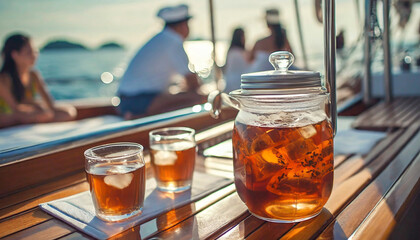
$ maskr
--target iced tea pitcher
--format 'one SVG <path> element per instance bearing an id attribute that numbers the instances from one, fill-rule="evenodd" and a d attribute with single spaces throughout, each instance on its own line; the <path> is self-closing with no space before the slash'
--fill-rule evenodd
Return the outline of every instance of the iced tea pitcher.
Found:
<path id="1" fill-rule="evenodd" d="M 209 100 L 213 105 L 212 113 L 217 116 L 220 112 L 222 102 L 238 109 L 239 113 L 236 117 L 232 136 L 234 173 L 237 192 L 252 214 L 261 219 L 273 222 L 296 222 L 309 219 L 319 214 L 330 195 L 333 183 L 333 131 L 327 108 L 329 101 L 329 95 L 321 83 L 320 73 L 309 71 L 288 71 L 294 60 L 293 54 L 287 52 L 276 52 L 270 55 L 270 61 L 274 67 L 274 71 L 259 72 L 241 75 L 241 89 L 230 92 L 229 95 L 222 93 L 213 93 L 209 96 Z"/>

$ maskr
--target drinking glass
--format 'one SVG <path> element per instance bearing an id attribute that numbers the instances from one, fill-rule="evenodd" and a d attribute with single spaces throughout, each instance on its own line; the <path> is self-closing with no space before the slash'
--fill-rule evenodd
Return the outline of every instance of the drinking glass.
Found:
<path id="1" fill-rule="evenodd" d="M 85 167 L 95 210 L 97 217 L 103 220 L 112 222 L 119 221 L 141 214 L 144 201 L 145 191 L 145 165 L 143 157 L 143 146 L 135 143 L 115 143 L 97 146 L 86 150 L 84 154 L 86 162 Z"/>
<path id="2" fill-rule="evenodd" d="M 187 190 L 191 188 L 196 155 L 195 130 L 187 127 L 171 127 L 169 128 L 158 129 L 150 132 L 149 136 L 151 152 L 151 162 L 153 166 L 158 189 L 162 191 L 178 192 Z"/>

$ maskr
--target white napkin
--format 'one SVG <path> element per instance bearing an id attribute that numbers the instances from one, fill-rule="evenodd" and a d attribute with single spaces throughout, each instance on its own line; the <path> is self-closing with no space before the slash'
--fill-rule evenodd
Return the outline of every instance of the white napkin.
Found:
<path id="1" fill-rule="evenodd" d="M 203 155 L 207 157 L 217 157 L 228 158 L 232 159 L 233 157 L 232 141 L 233 140 L 229 139 L 206 149 L 203 151 Z"/>
<path id="2" fill-rule="evenodd" d="M 111 223 L 100 220 L 95 215 L 94 208 L 89 191 L 84 192 L 65 198 L 45 203 L 40 204 L 41 209 L 60 219 L 91 236 L 100 239 L 105 239 L 117 234 L 136 225 L 141 222 L 145 222 L 160 214 L 168 211 L 172 209 L 180 207 L 201 198 L 214 191 L 233 182 L 232 180 L 204 173 L 194 172 L 193 182 L 191 190 L 179 193 L 164 193 L 156 189 L 156 183 L 154 179 L 149 179 L 146 184 L 146 192 L 144 205 L 142 214 L 127 220 L 123 222 Z"/>
<path id="3" fill-rule="evenodd" d="M 334 154 L 359 154 L 363 155 L 368 153 L 376 144 L 380 140 L 386 136 L 386 133 L 382 132 L 371 131 L 348 129 L 349 130 L 338 131 L 334 139 Z"/>

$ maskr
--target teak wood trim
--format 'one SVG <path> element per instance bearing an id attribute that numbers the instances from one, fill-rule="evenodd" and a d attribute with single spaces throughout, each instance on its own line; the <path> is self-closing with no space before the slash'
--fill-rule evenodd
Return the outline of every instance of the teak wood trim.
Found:
<path id="1" fill-rule="evenodd" d="M 420 97 L 401 97 L 396 99 L 391 103 L 382 102 L 370 108 L 364 112 L 357 118 L 353 124 L 354 128 L 362 129 L 377 130 L 384 130 L 390 128 L 405 128 L 409 127 L 419 121 L 420 115 Z"/>
<path id="2" fill-rule="evenodd" d="M 71 174 L 84 168 L 84 161 L 83 152 L 89 148 L 98 145 L 113 142 L 137 142 L 148 148 L 149 143 L 148 134 L 150 130 L 163 127 L 174 126 L 186 126 L 201 131 L 217 124 L 231 120 L 236 116 L 236 111 L 226 109 L 218 120 L 214 119 L 207 112 L 182 117 L 141 127 L 112 134 L 102 137 L 77 141 L 72 143 L 62 145 L 31 156 L 28 156 L 0 166 L 0 197 L 35 185 L 50 181 L 53 179 Z M 206 140 L 204 136 L 202 140 Z"/>
<path id="3" fill-rule="evenodd" d="M 363 222 L 353 235 L 355 239 L 372 239 L 376 238 L 383 239 L 387 239 L 393 230 L 411 205 L 420 189 L 419 173 L 420 171 L 420 153 L 412 163 L 412 164 L 395 184 L 392 188 Z"/>
<path id="4" fill-rule="evenodd" d="M 332 221 L 319 237 L 321 238 L 328 238 L 333 234 L 335 239 L 348 239 L 358 228 L 363 223 L 365 218 L 369 215 L 371 211 L 377 207 L 387 193 L 408 168 L 412 167 L 416 157 L 419 153 L 418 143 L 420 140 L 420 131 L 418 131 L 418 126 L 414 126 L 409 128 L 404 135 L 411 134 L 412 136 L 407 143 L 400 148 L 397 156 L 392 158 L 392 160 L 385 168 L 381 170 L 378 176 L 372 176 L 372 180 L 354 200 L 344 209 L 340 213 L 333 222 Z M 411 188 L 409 192 L 415 192 L 417 188 Z M 379 160 L 387 156 L 379 156 L 378 160 Z M 372 164 L 370 164 L 371 168 L 366 170 L 371 170 L 373 173 Z M 413 132 L 417 134 L 412 135 Z M 418 185 L 414 184 L 413 187 Z"/>

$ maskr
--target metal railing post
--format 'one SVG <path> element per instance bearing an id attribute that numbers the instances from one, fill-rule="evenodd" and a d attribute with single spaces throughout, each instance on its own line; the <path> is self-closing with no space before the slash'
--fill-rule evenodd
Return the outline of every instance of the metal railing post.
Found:
<path id="1" fill-rule="evenodd" d="M 392 102 L 393 98 L 392 87 L 392 67 L 390 51 L 390 35 L 389 31 L 390 27 L 390 19 L 389 15 L 390 9 L 390 4 L 389 0 L 383 0 L 383 14 L 384 26 L 383 39 L 384 61 L 384 81 L 385 99 L 387 103 L 388 103 Z"/>
<path id="2" fill-rule="evenodd" d="M 304 39 L 302 29 L 300 18 L 300 14 L 298 0 L 294 0 L 295 12 L 298 28 L 300 44 L 301 46 L 302 54 L 303 58 L 304 66 L 305 69 L 309 69 L 309 68 L 306 51 L 303 39 Z"/>
<path id="3" fill-rule="evenodd" d="M 364 41 L 365 39 L 364 48 L 364 74 L 362 87 L 363 89 L 363 100 L 366 105 L 370 104 L 372 100 L 371 91 L 371 34 L 373 34 L 373 30 L 371 29 L 372 21 L 370 11 L 371 13 L 372 5 L 372 0 L 366 0 L 365 3 L 365 12 L 364 35 Z"/>
<path id="4" fill-rule="evenodd" d="M 333 131 L 335 136 L 337 128 L 337 113 L 336 80 L 336 47 L 335 24 L 335 0 L 325 0 L 324 3 L 324 54 L 325 76 L 327 85 L 327 90 L 329 91 L 331 100 L 330 109 Z"/>
<path id="5" fill-rule="evenodd" d="M 213 47 L 212 55 L 213 61 L 213 67 L 215 75 L 214 74 L 214 79 L 216 87 L 216 88 L 220 90 L 219 87 L 219 82 L 221 79 L 223 74 L 221 68 L 217 65 L 216 60 L 217 57 L 216 52 L 216 45 L 215 22 L 213 0 L 209 0 L 210 23 L 211 36 L 211 40 Z"/>

